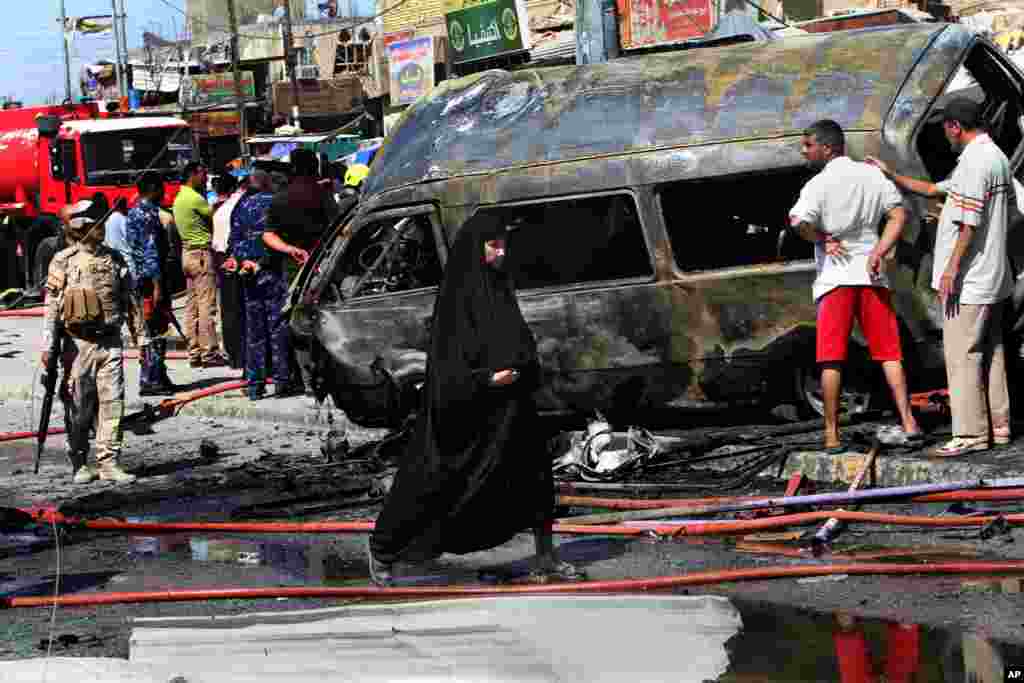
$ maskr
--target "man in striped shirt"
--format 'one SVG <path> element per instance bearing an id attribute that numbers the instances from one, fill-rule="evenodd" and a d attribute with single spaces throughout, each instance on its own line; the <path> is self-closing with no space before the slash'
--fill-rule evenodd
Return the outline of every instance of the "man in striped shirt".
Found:
<path id="1" fill-rule="evenodd" d="M 989 449 L 990 442 L 1000 445 L 1010 442 L 1010 410 L 1003 343 L 1002 313 L 1012 290 L 1012 278 L 1007 249 L 1008 225 L 1011 208 L 1016 206 L 1011 168 L 1007 157 L 982 128 L 981 105 L 969 99 L 957 96 L 936 115 L 942 122 L 945 136 L 959 156 L 956 168 L 947 180 L 935 183 L 892 174 L 883 163 L 869 159 L 901 188 L 928 197 L 946 196 L 936 233 L 932 285 L 937 291 L 943 314 L 943 340 L 953 423 L 953 439 L 935 450 L 933 455 L 952 456 Z"/>

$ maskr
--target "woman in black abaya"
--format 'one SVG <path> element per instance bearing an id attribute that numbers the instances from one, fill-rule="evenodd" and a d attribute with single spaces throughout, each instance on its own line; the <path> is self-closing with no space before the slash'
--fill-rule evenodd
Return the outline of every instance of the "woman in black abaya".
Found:
<path id="1" fill-rule="evenodd" d="M 536 412 L 532 396 L 540 381 L 535 340 L 520 311 L 510 278 L 505 271 L 506 229 L 499 217 L 480 213 L 468 221 L 459 232 L 452 247 L 434 312 L 423 401 L 410 443 L 369 542 L 371 575 L 375 583 L 389 584 L 394 562 L 422 563 L 446 552 L 462 554 L 494 547 L 507 541 L 523 529 L 534 529 L 541 570 L 573 578 L 578 576 L 570 564 L 555 562 L 550 530 L 554 506 L 551 464 L 535 424 Z"/>

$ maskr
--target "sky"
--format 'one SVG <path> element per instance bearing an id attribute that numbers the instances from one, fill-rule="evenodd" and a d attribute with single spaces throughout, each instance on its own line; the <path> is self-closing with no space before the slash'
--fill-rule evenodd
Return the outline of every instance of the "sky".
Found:
<path id="1" fill-rule="evenodd" d="M 8 8 L 5 12 L 9 26 L 0 45 L 0 64 L 7 64 L 6 68 L 0 70 L 0 97 L 10 96 L 28 105 L 42 103 L 49 95 L 56 95 L 57 102 L 64 98 L 64 83 L 61 41 L 58 29 L 58 0 L 7 0 Z M 129 49 L 140 47 L 143 31 L 150 31 L 169 38 L 183 31 L 185 0 L 125 0 Z M 78 74 L 82 64 L 102 59 L 114 60 L 115 51 L 112 35 L 86 36 L 78 35 L 73 44 L 71 57 L 72 97 L 79 97 Z M 68 16 L 83 16 L 111 14 L 110 0 L 64 0 Z M 307 0 L 308 12 L 315 8 L 316 0 Z M 372 5 L 372 0 L 356 0 L 357 5 Z"/>

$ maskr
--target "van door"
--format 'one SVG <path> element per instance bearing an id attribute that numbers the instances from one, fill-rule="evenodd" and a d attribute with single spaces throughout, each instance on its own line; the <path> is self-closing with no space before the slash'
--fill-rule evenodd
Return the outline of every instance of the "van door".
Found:
<path id="1" fill-rule="evenodd" d="M 1024 100 L 1024 79 L 1018 67 L 988 41 L 977 40 L 967 52 L 963 62 L 946 85 L 932 109 L 938 109 L 953 97 L 967 97 L 982 104 L 984 125 L 993 140 L 1010 160 L 1015 175 L 1018 206 L 1024 206 Z M 957 155 L 951 148 L 943 133 L 941 121 L 922 124 L 916 139 L 916 149 L 931 179 L 936 182 L 946 178 L 956 165 Z M 1009 232 L 1008 251 L 1015 276 L 1024 273 L 1024 218 L 1017 216 Z M 933 219 L 929 224 L 929 229 L 919 242 L 922 255 L 922 277 L 930 282 L 935 222 L 941 210 L 941 199 L 931 205 L 929 211 Z M 1024 331 L 1024 280 L 1019 279 L 1013 299 L 1014 336 L 1010 341 L 1015 351 L 1022 345 L 1020 332 Z M 941 320 L 938 305 L 932 302 L 932 317 Z"/>
<path id="2" fill-rule="evenodd" d="M 664 380 L 662 336 L 652 320 L 652 301 L 657 295 L 653 265 L 634 194 L 625 191 L 512 203 L 478 209 L 482 213 L 496 213 L 509 229 L 507 267 L 515 279 L 521 309 L 536 338 L 541 363 L 548 381 L 538 394 L 539 407 L 544 410 L 589 411 L 661 402 L 665 397 L 652 395 L 652 386 Z"/>
<path id="3" fill-rule="evenodd" d="M 384 424 L 392 416 L 374 412 L 394 410 L 380 404 L 371 394 L 390 391 L 391 383 L 421 381 L 429 342 L 429 324 L 442 273 L 445 249 L 437 214 L 434 206 L 421 206 L 376 213 L 359 219 L 340 252 L 326 253 L 318 267 L 329 271 L 329 280 L 320 292 L 317 307 L 315 334 L 332 359 L 333 375 L 326 380 L 343 398 L 335 400 L 360 424 Z M 384 403 L 392 401 L 394 396 L 385 396 Z M 381 387 L 384 380 L 390 387 Z"/>
<path id="4" fill-rule="evenodd" d="M 658 187 L 657 195 L 674 261 L 674 278 L 664 286 L 670 307 L 671 364 L 691 366 L 692 374 L 688 394 L 693 400 L 732 403 L 769 396 L 792 397 L 794 386 L 802 407 L 820 413 L 822 404 L 814 351 L 816 311 L 811 292 L 815 273 L 812 245 L 787 231 L 788 214 L 812 172 L 802 165 L 744 174 L 670 183 Z M 869 391 L 852 376 L 844 383 L 846 410 L 863 411 Z"/>

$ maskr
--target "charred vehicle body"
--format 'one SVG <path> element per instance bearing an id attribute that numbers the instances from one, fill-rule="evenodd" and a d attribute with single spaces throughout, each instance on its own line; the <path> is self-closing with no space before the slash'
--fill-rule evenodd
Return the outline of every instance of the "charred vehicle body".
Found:
<path id="1" fill-rule="evenodd" d="M 992 44 L 958 25 L 917 24 L 795 37 L 779 41 L 618 59 L 601 65 L 487 72 L 444 83 L 409 109 L 375 161 L 357 212 L 332 227 L 292 287 L 291 314 L 301 366 L 321 397 L 329 393 L 357 424 L 392 425 L 415 407 L 417 384 L 423 380 L 433 302 L 453 236 L 475 212 L 498 212 L 509 225 L 510 256 L 524 315 L 534 331 L 548 380 L 537 396 L 542 410 L 579 411 L 669 405 L 686 407 L 758 402 L 802 404 L 809 412 L 820 408 L 814 353 L 815 308 L 810 291 L 815 272 L 811 246 L 785 230 L 788 211 L 810 174 L 800 154 L 801 132 L 816 119 L 833 118 L 844 127 L 851 157 L 878 156 L 906 175 L 940 180 L 957 162 L 938 125 L 926 118 L 953 91 L 983 100 L 991 136 L 1020 168 L 1023 77 Z M 944 385 L 939 310 L 928 287 L 937 204 L 907 196 L 911 219 L 889 267 L 911 382 L 926 389 Z M 863 410 L 882 379 L 862 348 L 850 362 L 864 361 L 865 372 L 850 371 L 846 409 Z"/>

